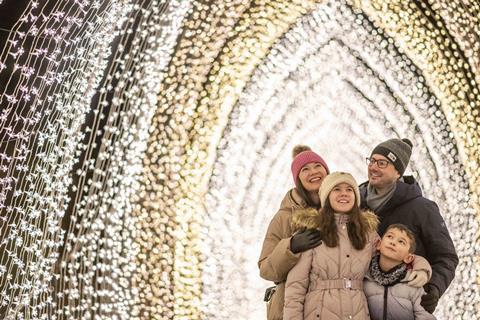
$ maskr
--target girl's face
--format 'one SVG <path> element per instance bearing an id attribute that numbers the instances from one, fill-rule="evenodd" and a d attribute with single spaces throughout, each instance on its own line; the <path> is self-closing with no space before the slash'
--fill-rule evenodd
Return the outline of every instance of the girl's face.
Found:
<path id="1" fill-rule="evenodd" d="M 306 191 L 312 193 L 317 193 L 324 178 L 327 174 L 326 170 L 320 163 L 316 162 L 317 163 L 309 163 L 302 167 L 299 174 L 299 178 L 301 183 Z"/>
<path id="2" fill-rule="evenodd" d="M 355 203 L 355 193 L 353 187 L 346 183 L 340 183 L 333 188 L 328 197 L 331 206 L 334 211 L 338 213 L 347 213 L 351 211 Z"/>

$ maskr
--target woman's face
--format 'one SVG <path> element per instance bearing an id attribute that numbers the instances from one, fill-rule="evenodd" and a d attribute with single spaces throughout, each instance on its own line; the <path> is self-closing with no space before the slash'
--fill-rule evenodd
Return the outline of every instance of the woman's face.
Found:
<path id="1" fill-rule="evenodd" d="M 335 212 L 342 213 L 346 213 L 351 211 L 355 203 L 355 193 L 353 187 L 346 183 L 340 183 L 334 187 L 330 193 L 328 198 L 332 208 Z"/>
<path id="2" fill-rule="evenodd" d="M 321 164 L 317 162 L 318 163 L 309 163 L 302 167 L 299 174 L 299 178 L 301 183 L 306 191 L 312 193 L 317 193 L 324 178 L 327 174 L 326 170 Z"/>

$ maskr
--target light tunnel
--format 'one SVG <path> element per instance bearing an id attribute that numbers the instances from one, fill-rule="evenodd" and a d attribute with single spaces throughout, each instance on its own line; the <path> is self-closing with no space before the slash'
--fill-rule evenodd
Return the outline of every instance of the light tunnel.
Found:
<path id="1" fill-rule="evenodd" d="M 391 1 L 388 5 L 381 1 L 121 1 L 26 2 L 17 22 L 2 31 L 5 44 L 0 59 L 2 148 L 0 152 L 2 229 L 0 249 L 1 314 L 11 319 L 265 319 L 264 290 L 270 284 L 259 277 L 257 262 L 266 227 L 292 183 L 290 171 L 291 151 L 295 144 L 308 144 L 322 155 L 332 169 L 351 172 L 359 182 L 366 180 L 365 158 L 376 144 L 391 137 L 407 137 L 415 144 L 407 173 L 417 177 L 425 195 L 438 203 L 461 260 L 454 280 L 434 313 L 440 319 L 477 319 L 480 313 L 478 249 L 479 239 L 480 152 L 479 148 L 480 6 L 474 2 Z"/>

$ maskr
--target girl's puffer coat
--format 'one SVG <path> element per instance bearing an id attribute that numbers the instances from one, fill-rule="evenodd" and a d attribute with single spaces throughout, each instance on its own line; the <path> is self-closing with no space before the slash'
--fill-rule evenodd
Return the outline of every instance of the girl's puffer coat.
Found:
<path id="1" fill-rule="evenodd" d="M 378 221 L 376 217 L 372 212 L 364 211 L 363 216 L 369 223 L 367 243 L 363 249 L 357 250 L 353 247 L 348 237 L 347 226 L 349 219 L 348 214 L 335 214 L 335 218 L 339 237 L 339 246 L 332 248 L 328 247 L 324 244 L 302 253 L 298 262 L 290 271 L 287 278 L 285 293 L 284 319 L 293 320 L 326 319 L 330 320 L 345 319 L 368 320 L 369 316 L 367 301 L 363 289 L 363 279 L 368 269 L 372 256 L 375 251 L 376 242 L 379 238 L 376 232 L 376 228 Z M 317 228 L 316 220 L 312 211 L 306 210 L 294 216 L 292 222 L 295 228 Z"/>

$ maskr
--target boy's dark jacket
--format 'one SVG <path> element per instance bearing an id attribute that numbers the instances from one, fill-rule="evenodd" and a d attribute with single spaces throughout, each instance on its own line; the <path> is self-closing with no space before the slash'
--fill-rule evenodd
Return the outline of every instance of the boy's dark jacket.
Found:
<path id="1" fill-rule="evenodd" d="M 422 196 L 422 192 L 418 184 L 412 176 L 405 176 L 402 181 L 397 181 L 396 189 L 392 197 L 379 211 L 375 212 L 380 220 L 378 232 L 382 237 L 386 229 L 390 224 L 401 223 L 405 225 L 411 229 L 415 235 L 417 245 L 415 254 L 425 257 L 431 265 L 432 269 L 432 277 L 429 283 L 434 285 L 438 288 L 441 296 L 445 291 L 455 276 L 455 270 L 459 260 L 455 248 L 443 219 L 435 202 L 429 200 Z M 360 185 L 361 203 L 361 207 L 365 209 L 370 209 L 366 203 L 366 198 L 368 181 Z"/>

